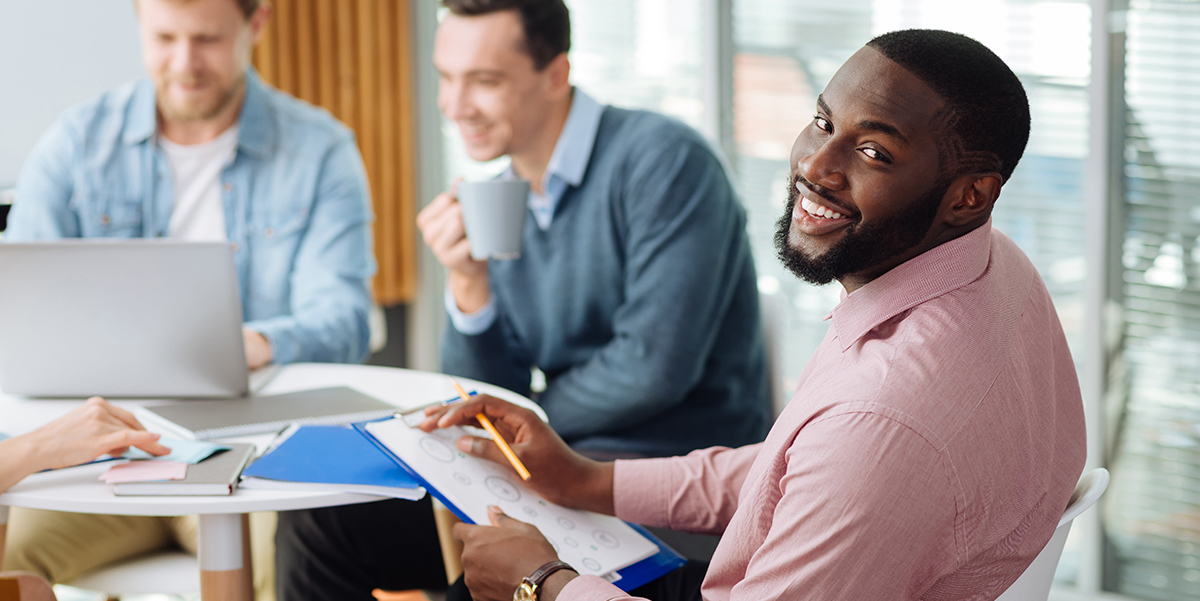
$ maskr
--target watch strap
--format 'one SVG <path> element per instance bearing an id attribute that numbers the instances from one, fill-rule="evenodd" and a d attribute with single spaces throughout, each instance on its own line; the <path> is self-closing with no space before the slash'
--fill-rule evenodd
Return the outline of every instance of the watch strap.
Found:
<path id="1" fill-rule="evenodd" d="M 564 569 L 575 571 L 570 565 L 560 560 L 554 560 L 543 565 L 533 572 L 527 579 L 536 586 L 540 587 L 549 576 L 558 571 Z"/>
<path id="2" fill-rule="evenodd" d="M 523 579 L 523 583 L 532 595 L 534 599 L 539 599 L 543 583 L 553 574 L 562 569 L 576 571 L 570 565 L 560 560 L 554 560 L 543 565 L 538 568 L 529 576 Z"/>

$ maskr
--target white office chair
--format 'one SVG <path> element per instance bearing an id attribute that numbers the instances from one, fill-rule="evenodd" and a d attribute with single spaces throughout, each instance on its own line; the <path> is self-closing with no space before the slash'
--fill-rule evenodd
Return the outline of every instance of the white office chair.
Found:
<path id="1" fill-rule="evenodd" d="M 110 599 L 116 599 L 128 595 L 157 594 L 178 594 L 193 593 L 200 590 L 199 563 L 194 555 L 178 549 L 154 552 L 105 565 L 67 584 L 72 587 L 103 593 Z"/>
<path id="2" fill-rule="evenodd" d="M 999 597 L 996 601 L 1044 601 L 1048 598 L 1055 571 L 1064 547 L 1073 520 L 1094 504 L 1104 493 L 1111 477 L 1105 468 L 1097 468 L 1081 478 L 1052 538 L 1020 577 Z"/>
<path id="3" fill-rule="evenodd" d="M 772 411 L 771 416 L 773 422 L 780 414 L 789 401 L 793 391 L 787 389 L 784 382 L 782 335 L 785 327 L 786 302 L 782 294 L 777 291 L 765 291 L 760 286 L 759 293 L 761 321 L 767 360 L 767 369 L 769 380 L 769 390 Z"/>

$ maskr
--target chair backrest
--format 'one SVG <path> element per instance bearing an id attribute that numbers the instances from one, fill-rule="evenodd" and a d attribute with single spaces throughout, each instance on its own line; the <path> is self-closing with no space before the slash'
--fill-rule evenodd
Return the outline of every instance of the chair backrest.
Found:
<path id="1" fill-rule="evenodd" d="M 51 587 L 44 579 L 31 573 L 19 572 L 0 572 L 0 601 L 55 601 L 56 597 Z"/>
<path id="2" fill-rule="evenodd" d="M 777 291 L 766 291 L 759 289 L 761 322 L 767 359 L 767 369 L 769 380 L 769 391 L 771 402 L 771 413 L 772 421 L 777 418 L 790 399 L 791 393 L 784 385 L 782 333 L 784 328 L 785 310 L 785 298 Z"/>
<path id="3" fill-rule="evenodd" d="M 1052 583 L 1054 574 L 1065 544 L 1073 520 L 1094 504 L 1106 490 L 1110 477 L 1109 472 L 1103 468 L 1097 468 L 1082 477 L 1076 488 L 1053 536 L 1031 564 L 1013 584 L 996 601 L 1047 601 Z"/>

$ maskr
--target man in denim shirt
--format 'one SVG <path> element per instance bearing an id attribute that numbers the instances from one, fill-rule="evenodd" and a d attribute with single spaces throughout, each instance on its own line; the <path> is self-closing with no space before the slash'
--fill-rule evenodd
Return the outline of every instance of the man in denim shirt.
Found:
<path id="1" fill-rule="evenodd" d="M 20 177 L 6 241 L 48 240 L 73 237 L 148 238 L 233 242 L 244 310 L 246 355 L 250 367 L 305 361 L 360 363 L 368 352 L 369 279 L 375 271 L 369 226 L 372 219 L 364 167 L 351 132 L 326 113 L 265 86 L 248 66 L 252 49 L 268 19 L 270 9 L 256 0 L 138 0 L 137 7 L 145 65 L 150 76 L 72 109 L 47 132 L 29 158 Z M 13 521 L 5 566 L 39 573 L 60 583 L 108 561 L 149 550 L 179 538 L 194 545 L 194 520 L 95 516 L 25 511 Z M 256 567 L 265 576 L 271 564 Z"/>

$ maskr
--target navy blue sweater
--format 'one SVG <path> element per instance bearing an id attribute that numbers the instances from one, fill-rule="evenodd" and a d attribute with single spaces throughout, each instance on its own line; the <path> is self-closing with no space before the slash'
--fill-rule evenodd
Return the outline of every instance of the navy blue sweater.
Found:
<path id="1" fill-rule="evenodd" d="M 767 429 L 768 394 L 754 265 L 745 231 L 746 219 L 725 172 L 705 141 L 687 126 L 658 114 L 605 107 L 582 185 L 566 190 L 546 231 L 527 213 L 521 259 L 489 262 L 490 284 L 500 315 L 481 335 L 464 335 L 448 325 L 442 347 L 443 369 L 448 373 L 481 380 L 530 396 L 531 367 L 538 366 L 547 376 L 547 389 L 535 397 L 557 432 L 576 449 L 666 456 L 714 445 L 738 446 L 760 441 Z"/>

